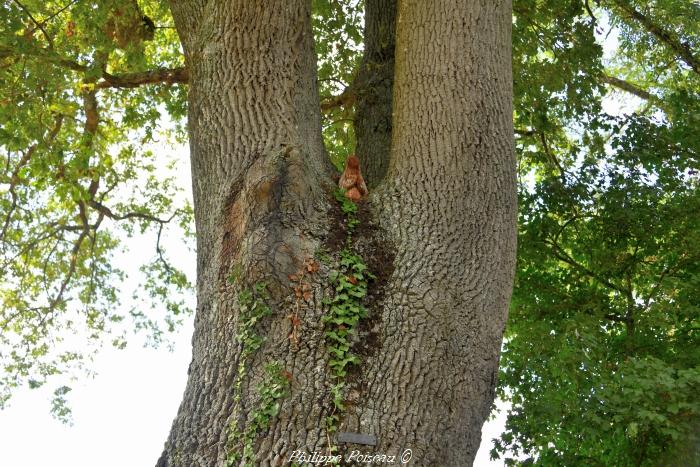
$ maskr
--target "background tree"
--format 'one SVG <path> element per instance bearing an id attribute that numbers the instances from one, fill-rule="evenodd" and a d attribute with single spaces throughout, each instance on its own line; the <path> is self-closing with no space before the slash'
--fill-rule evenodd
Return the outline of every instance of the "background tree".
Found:
<path id="1" fill-rule="evenodd" d="M 506 427 L 493 452 L 515 465 L 524 459 L 535 465 L 695 465 L 700 459 L 697 431 L 700 412 L 700 354 L 698 350 L 698 238 L 700 194 L 698 184 L 698 137 L 700 82 L 697 61 L 700 39 L 700 7 L 694 2 L 618 0 L 592 3 L 575 1 L 514 2 L 514 33 L 515 115 L 520 174 L 519 267 L 501 364 L 500 396 L 512 403 Z M 629 115 L 608 116 L 600 107 L 606 88 L 620 91 L 638 102 Z M 611 30 L 617 46 L 604 53 L 599 44 Z"/>

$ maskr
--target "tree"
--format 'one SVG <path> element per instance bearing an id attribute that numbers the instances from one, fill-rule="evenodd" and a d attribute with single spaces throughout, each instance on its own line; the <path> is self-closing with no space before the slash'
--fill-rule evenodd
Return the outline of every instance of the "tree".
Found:
<path id="1" fill-rule="evenodd" d="M 69 320 L 62 315 L 71 299 L 84 303 L 88 327 L 100 330 L 110 318 L 107 303 L 115 297 L 107 257 L 117 240 L 101 227 L 102 221 L 138 221 L 161 231 L 174 211 L 186 223 L 188 209 L 176 210 L 153 182 L 143 190 L 151 197 L 109 207 L 117 183 L 136 179 L 140 155 L 127 145 L 115 158 L 112 145 L 124 142 L 128 130 L 139 128 L 148 140 L 161 105 L 176 117 L 184 110 L 178 88 L 160 87 L 154 94 L 139 85 L 187 82 L 187 132 L 190 141 L 197 248 L 197 308 L 187 391 L 158 465 L 214 465 L 267 462 L 278 465 L 295 450 L 337 453 L 349 447 L 336 440 L 338 430 L 376 435 L 375 453 L 399 454 L 405 448 L 423 465 L 464 465 L 474 458 L 494 394 L 499 350 L 514 271 L 516 194 L 510 66 L 511 2 L 451 0 L 399 2 L 396 16 L 379 7 L 395 3 L 367 1 L 368 44 L 355 88 L 359 116 L 384 122 L 383 128 L 358 126 L 358 153 L 367 164 L 372 194 L 358 206 L 333 193 L 332 167 L 323 145 L 310 1 L 277 1 L 171 2 L 170 9 L 184 53 L 184 65 L 170 29 L 153 40 L 120 41 L 105 25 L 140 17 L 120 11 L 120 2 L 102 2 L 97 6 L 15 1 L 1 48 L 5 90 L 24 79 L 17 93 L 8 95 L 3 118 L 18 112 L 3 134 L 9 168 L 3 252 L 15 269 L 3 275 L 6 309 L 17 310 L 2 318 L 30 346 L 27 354 L 14 353 L 8 366 L 14 385 L 28 379 L 41 382 L 64 366 L 60 356 L 46 367 L 35 363 L 49 353 L 46 343 L 53 328 Z M 159 282 L 187 287 L 159 247 L 153 270 L 161 281 L 149 283 L 155 296 L 168 294 Z M 134 6 L 144 13 L 143 24 L 123 26 L 125 31 L 168 23 L 168 8 L 152 0 Z M 379 62 L 384 90 L 375 92 L 372 64 Z M 395 40 L 395 54 L 371 55 Z M 317 2 L 318 12 L 334 12 L 332 3 Z M 32 208 L 51 221 L 37 224 Z M 119 103 L 137 107 L 118 114 Z M 103 92 L 124 87 L 136 91 Z M 31 239 L 21 235 L 30 226 Z"/>
<path id="2" fill-rule="evenodd" d="M 700 97 L 697 51 L 700 44 L 700 8 L 690 2 L 613 0 L 599 3 L 600 9 L 581 2 L 514 2 L 514 50 L 517 151 L 521 170 L 518 270 L 501 363 L 499 395 L 512 403 L 504 433 L 497 440 L 493 453 L 513 465 L 525 459 L 532 465 L 697 465 L 700 454 L 698 439 L 700 364 L 698 350 L 698 244 L 700 195 L 697 174 L 699 148 L 697 134 Z M 626 115 L 611 116 L 601 109 L 602 84 L 638 98 L 640 104 Z M 606 60 L 597 38 L 610 33 L 617 36 L 618 47 Z"/>
<path id="3" fill-rule="evenodd" d="M 184 115 L 191 144 L 199 260 L 197 325 L 189 387 L 160 464 L 244 463 L 301 450 L 325 452 L 352 446 L 337 440 L 338 430 L 378 435 L 377 451 L 408 447 L 421 465 L 467 464 L 478 444 L 479 428 L 488 411 L 508 291 L 513 246 L 510 159 L 508 25 L 512 24 L 513 115 L 520 199 L 518 269 L 503 350 L 498 394 L 511 403 L 507 425 L 492 451 L 510 464 L 569 465 L 692 465 L 698 454 L 700 359 L 698 352 L 698 148 L 700 7 L 685 0 L 518 0 L 509 5 L 463 1 L 327 0 L 198 6 L 195 2 L 84 2 L 13 0 L 3 12 L 4 28 L 0 33 L 0 140 L 5 161 L 0 197 L 2 265 L 0 269 L 2 401 L 19 385 L 55 387 L 54 413 L 66 417 L 67 378 L 91 353 L 56 339 L 77 332 L 98 346 L 106 336 L 125 346 L 120 329 L 136 326 L 158 343 L 186 312 L 182 298 L 190 286 L 159 240 L 191 225 L 192 209 L 175 201 L 173 186 L 141 146 L 163 137 L 161 114 L 169 115 L 171 138 L 185 139 Z M 123 314 L 116 305 L 123 273 L 109 260 L 126 236 L 150 231 L 156 244 L 154 257 L 143 265 L 145 293 L 165 315 L 134 308 Z M 360 155 L 371 196 L 356 206 L 334 191 L 333 173 L 353 151 Z M 611 112 L 609 95 L 628 97 L 627 113 Z"/>

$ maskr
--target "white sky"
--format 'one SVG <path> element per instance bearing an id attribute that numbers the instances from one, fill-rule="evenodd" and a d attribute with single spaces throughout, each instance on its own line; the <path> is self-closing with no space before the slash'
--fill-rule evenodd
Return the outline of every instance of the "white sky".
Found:
<path id="1" fill-rule="evenodd" d="M 192 327 L 190 322 L 178 333 L 175 351 L 146 349 L 133 346 L 121 351 L 109 347 L 101 352 L 94 365 L 99 374 L 96 378 L 77 384 L 71 394 L 74 417 L 74 426 L 66 426 L 50 417 L 46 392 L 25 390 L 17 393 L 10 408 L 0 413 L 0 467 L 123 467 L 154 466 L 160 454 L 183 393 L 191 354 L 190 345 Z M 501 462 L 489 462 L 490 440 L 499 434 L 505 424 L 505 410 L 494 420 L 484 426 L 482 447 L 477 456 L 475 466 L 502 466 Z"/>

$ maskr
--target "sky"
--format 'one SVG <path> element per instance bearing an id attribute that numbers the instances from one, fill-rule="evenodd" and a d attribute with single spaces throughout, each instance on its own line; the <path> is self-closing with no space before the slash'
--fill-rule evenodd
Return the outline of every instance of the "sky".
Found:
<path id="1" fill-rule="evenodd" d="M 153 466 L 160 455 L 183 394 L 191 355 L 192 317 L 172 337 L 173 351 L 164 346 L 157 349 L 141 346 L 136 338 L 124 351 L 108 346 L 101 350 L 91 367 L 98 375 L 75 383 L 69 399 L 73 412 L 73 426 L 65 425 L 50 416 L 49 391 L 42 389 L 35 390 L 23 389 L 17 391 L 8 408 L 0 412 L 0 467 L 127 467 Z M 507 406 L 498 400 L 499 413 L 483 426 L 481 447 L 474 463 L 474 467 L 494 467 L 503 465 L 502 461 L 489 461 L 490 442 L 504 430 Z M 174 148 L 153 148 L 155 154 L 167 153 L 180 161 L 177 172 L 179 184 L 188 194 L 191 188 L 187 146 Z M 165 240 L 166 250 L 177 253 L 173 259 L 194 279 L 195 255 L 174 236 Z M 154 254 L 153 240 L 136 238 L 131 241 L 131 251 L 114 260 L 127 266 L 133 257 L 146 258 Z M 604 100 L 603 110 L 613 115 L 629 111 L 638 105 L 639 101 L 619 94 L 612 94 Z M 606 55 L 616 47 L 615 35 L 611 34 L 605 41 Z"/>
<path id="2" fill-rule="evenodd" d="M 125 467 L 154 466 L 162 450 L 184 390 L 191 353 L 190 344 L 192 327 L 191 320 L 177 333 L 175 352 L 132 346 L 122 350 L 107 347 L 96 359 L 94 367 L 100 375 L 76 385 L 71 393 L 74 426 L 67 426 L 51 418 L 46 394 L 39 391 L 20 391 L 13 400 L 11 407 L 0 413 L 0 467 Z M 500 434 L 505 422 L 505 411 L 495 420 L 484 425 L 482 446 L 474 466 L 502 466 L 501 462 L 489 462 L 490 439 Z"/>

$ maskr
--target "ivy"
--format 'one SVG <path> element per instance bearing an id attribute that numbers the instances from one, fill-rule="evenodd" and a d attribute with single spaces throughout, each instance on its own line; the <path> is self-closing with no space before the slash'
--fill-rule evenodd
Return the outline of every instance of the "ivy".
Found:
<path id="1" fill-rule="evenodd" d="M 250 421 L 242 433 L 235 427 L 230 431 L 228 440 L 230 445 L 235 445 L 242 441 L 243 447 L 242 452 L 230 451 L 226 462 L 226 466 L 232 466 L 243 460 L 246 466 L 253 466 L 254 456 L 253 446 L 256 435 L 268 428 L 271 420 L 279 414 L 282 398 L 286 397 L 289 393 L 290 380 L 286 377 L 286 373 L 278 361 L 265 365 L 265 378 L 257 387 L 259 401 L 257 406 L 250 416 Z"/>
<path id="2" fill-rule="evenodd" d="M 262 383 L 257 386 L 259 401 L 256 409 L 252 411 L 247 427 L 243 431 L 239 430 L 235 419 L 230 422 L 227 442 L 228 450 L 226 465 L 231 466 L 243 460 L 246 466 L 252 466 L 254 458 L 253 446 L 256 434 L 268 427 L 271 420 L 280 412 L 280 400 L 288 394 L 290 381 L 280 363 L 274 362 L 265 365 L 265 376 Z M 269 299 L 266 283 L 256 283 L 252 289 L 244 289 L 238 294 L 239 312 L 239 323 L 236 335 L 236 340 L 242 347 L 239 359 L 236 382 L 234 388 L 234 403 L 240 406 L 242 381 L 247 377 L 247 364 L 251 355 L 262 346 L 264 339 L 255 332 L 255 326 L 266 316 L 271 315 L 271 308 L 266 304 Z M 231 277 L 232 282 L 238 281 L 236 277 Z M 239 451 L 235 448 L 239 446 L 243 446 Z"/>
<path id="3" fill-rule="evenodd" d="M 358 208 L 357 204 L 347 198 L 340 189 L 333 193 L 344 215 L 347 234 L 345 247 L 340 251 L 336 268 L 330 271 L 329 280 L 334 292 L 332 297 L 322 300 L 328 309 L 322 319 L 325 329 L 324 335 L 326 339 L 330 371 L 333 381 L 330 389 L 333 405 L 333 412 L 326 417 L 326 426 L 329 433 L 336 432 L 340 422 L 340 414 L 345 410 L 344 399 L 345 381 L 349 365 L 359 365 L 360 359 L 350 351 L 357 331 L 357 327 L 361 319 L 367 317 L 367 311 L 362 301 L 367 295 L 368 282 L 376 277 L 369 271 L 363 259 L 353 248 L 352 233 L 360 221 L 357 216 Z"/>

